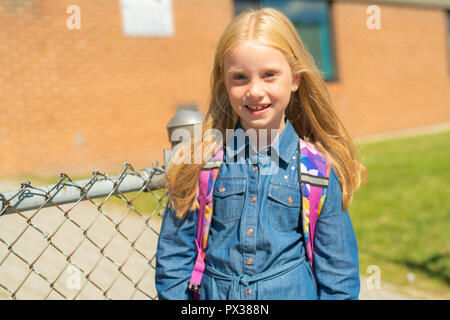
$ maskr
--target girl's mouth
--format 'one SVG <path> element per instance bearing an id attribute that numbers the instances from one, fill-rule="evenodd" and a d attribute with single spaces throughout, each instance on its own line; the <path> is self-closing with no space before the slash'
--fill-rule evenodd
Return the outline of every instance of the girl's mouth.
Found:
<path id="1" fill-rule="evenodd" d="M 252 114 L 257 115 L 264 113 L 267 109 L 268 110 L 271 105 L 272 104 L 269 104 L 265 105 L 252 105 L 254 106 L 245 105 L 246 109 Z"/>

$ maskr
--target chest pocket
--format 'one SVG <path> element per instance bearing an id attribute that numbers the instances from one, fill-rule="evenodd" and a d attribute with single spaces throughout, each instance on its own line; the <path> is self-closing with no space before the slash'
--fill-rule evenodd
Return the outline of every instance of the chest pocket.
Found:
<path id="1" fill-rule="evenodd" d="M 225 223 L 240 219 L 244 204 L 246 185 L 246 177 L 234 177 L 220 176 L 214 186 L 213 195 L 214 199 L 213 218 Z"/>
<path id="2" fill-rule="evenodd" d="M 287 231 L 299 227 L 301 223 L 300 216 L 300 191 L 298 186 L 276 182 L 271 182 L 268 195 L 268 224 L 279 231 Z"/>

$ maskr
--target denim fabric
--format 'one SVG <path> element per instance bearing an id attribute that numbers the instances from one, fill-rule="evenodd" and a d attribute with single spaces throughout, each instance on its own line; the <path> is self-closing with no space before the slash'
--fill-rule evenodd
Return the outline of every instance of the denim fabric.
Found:
<path id="1" fill-rule="evenodd" d="M 298 181 L 298 136 L 287 118 L 286 126 L 276 141 L 271 146 L 256 151 L 247 138 L 244 145 L 232 145 L 228 139 L 224 161 L 213 191 L 214 199 L 213 213 L 205 259 L 206 267 L 201 286 L 201 299 L 358 299 L 360 284 L 357 242 L 348 212 L 341 209 L 342 192 L 335 171 L 331 170 L 328 191 L 316 228 L 314 257 L 315 265 L 315 278 L 306 259 L 301 230 L 301 199 Z M 197 254 L 194 243 L 196 236 L 197 210 L 189 212 L 183 221 L 176 218 L 174 210 L 168 205 L 164 216 L 156 254 L 156 285 L 159 299 L 192 299 L 187 288 Z M 267 174 L 267 167 L 274 166 L 270 159 L 279 159 L 274 174 Z M 241 128 L 239 123 L 236 129 Z M 232 159 L 239 161 L 226 161 Z"/>

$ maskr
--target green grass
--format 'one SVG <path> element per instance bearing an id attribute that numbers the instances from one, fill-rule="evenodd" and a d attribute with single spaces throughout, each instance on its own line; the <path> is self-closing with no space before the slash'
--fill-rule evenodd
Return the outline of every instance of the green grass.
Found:
<path id="1" fill-rule="evenodd" d="M 406 290 L 413 288 L 428 291 L 444 298 L 450 298 L 450 132 L 441 133 L 367 144 L 360 147 L 361 158 L 369 173 L 369 181 L 355 195 L 350 211 L 358 242 L 360 257 L 360 269 L 363 274 L 369 265 L 378 265 L 381 270 L 381 279 L 401 286 Z M 408 272 L 416 275 L 413 283 L 407 279 Z"/>

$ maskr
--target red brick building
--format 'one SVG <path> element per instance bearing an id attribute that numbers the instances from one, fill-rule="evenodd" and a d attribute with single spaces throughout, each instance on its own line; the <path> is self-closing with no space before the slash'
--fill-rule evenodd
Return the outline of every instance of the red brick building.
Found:
<path id="1" fill-rule="evenodd" d="M 215 46 L 220 34 L 233 17 L 235 0 L 165 0 L 171 7 L 164 12 L 172 21 L 172 33 L 161 36 L 132 36 L 126 33 L 125 0 L 24 0 L 20 1 L 0 0 L 0 176 L 20 174 L 88 174 L 94 169 L 111 172 L 119 171 L 124 162 L 129 162 L 137 169 L 149 167 L 153 160 L 163 161 L 162 149 L 170 147 L 165 126 L 181 104 L 196 104 L 201 112 L 206 112 L 209 92 L 209 79 Z M 327 1 L 333 52 L 334 76 L 327 83 L 336 103 L 336 108 L 353 136 L 360 137 L 385 132 L 450 122 L 450 80 L 448 43 L 449 3 L 445 1 Z M 366 23 L 371 14 L 367 12 L 368 5 L 375 5 L 380 7 L 381 28 L 369 30 Z M 79 14 L 69 9 L 73 4 L 79 9 Z"/>

